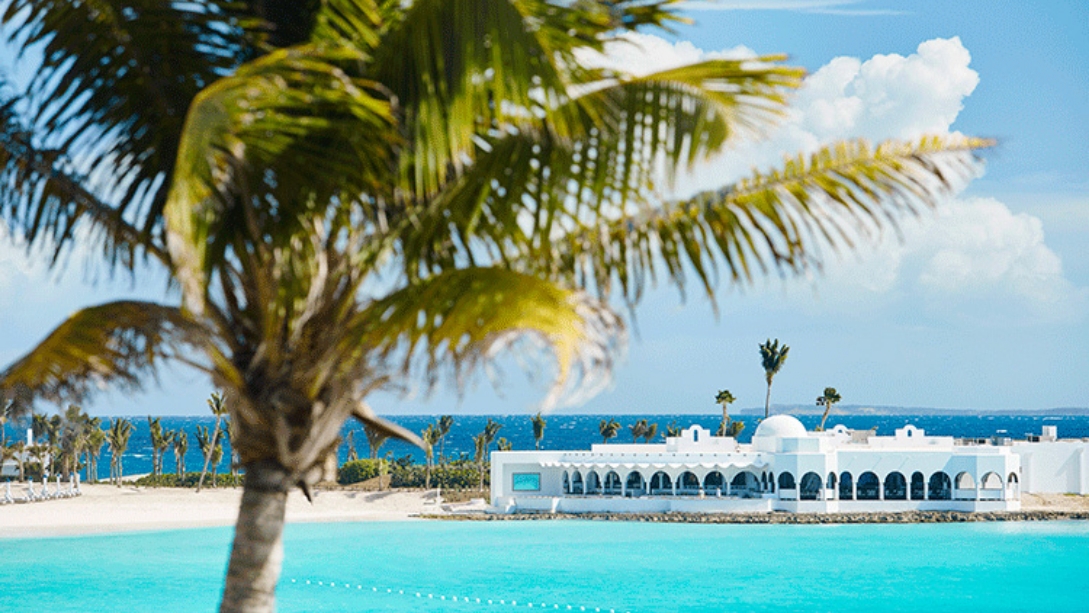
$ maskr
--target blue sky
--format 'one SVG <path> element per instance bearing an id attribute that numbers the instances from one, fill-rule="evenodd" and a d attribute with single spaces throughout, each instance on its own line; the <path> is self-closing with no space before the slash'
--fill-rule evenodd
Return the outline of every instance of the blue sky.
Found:
<path id="1" fill-rule="evenodd" d="M 984 174 L 934 212 L 904 223 L 901 240 L 891 233 L 829 260 L 823 275 L 789 280 L 773 278 L 745 288 L 720 287 L 718 318 L 704 298 L 693 292 L 683 304 L 673 287 L 657 288 L 639 308 L 637 325 L 609 388 L 581 405 L 559 411 L 615 414 L 715 412 L 714 392 L 730 388 L 741 407 L 762 406 L 765 388 L 756 347 L 769 336 L 791 345 L 790 357 L 774 383 L 772 403 L 809 404 L 827 386 L 837 387 L 847 404 L 933 407 L 1005 411 L 1089 406 L 1089 115 L 1089 4 L 1082 2 L 1017 2 L 725 0 L 691 5 L 694 25 L 678 27 L 675 34 L 649 33 L 605 60 L 637 70 L 716 54 L 785 53 L 811 73 L 807 86 L 795 99 L 796 112 L 763 144 L 741 144 L 724 158 L 705 164 L 675 188 L 681 193 L 722 184 L 823 140 L 860 135 L 872 139 L 952 132 L 998 138 L 998 147 L 987 153 Z M 163 280 L 94 279 L 77 256 L 61 275 L 28 260 L 5 236 L 0 252 L 0 363 L 9 364 L 76 308 L 122 295 L 162 299 Z M 513 361 L 503 361 L 499 391 L 484 375 L 462 398 L 441 388 L 429 399 L 382 394 L 369 399 L 380 413 L 527 413 L 544 397 L 547 371 L 528 380 Z M 204 414 L 209 383 L 179 367 L 162 373 L 161 386 L 131 397 L 106 393 L 87 405 L 96 414 Z"/>

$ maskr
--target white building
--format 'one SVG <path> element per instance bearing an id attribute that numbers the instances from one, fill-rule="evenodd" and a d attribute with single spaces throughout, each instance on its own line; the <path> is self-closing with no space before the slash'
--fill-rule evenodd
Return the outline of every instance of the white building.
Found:
<path id="1" fill-rule="evenodd" d="M 1089 493 L 1089 442 L 1057 440 L 1054 430 L 1045 431 L 1039 442 L 994 444 L 929 435 L 909 424 L 891 436 L 876 436 L 872 431 L 853 431 L 839 425 L 826 432 L 807 432 L 801 422 L 789 415 L 775 415 L 763 421 L 756 430 L 751 444 L 739 444 L 735 439 L 711 436 L 711 431 L 695 425 L 663 443 L 639 444 L 594 444 L 590 451 L 513 451 L 492 453 L 492 505 L 501 511 L 604 512 L 747 512 L 779 510 L 797 512 L 876 512 L 918 510 L 1019 511 L 1021 491 Z"/>

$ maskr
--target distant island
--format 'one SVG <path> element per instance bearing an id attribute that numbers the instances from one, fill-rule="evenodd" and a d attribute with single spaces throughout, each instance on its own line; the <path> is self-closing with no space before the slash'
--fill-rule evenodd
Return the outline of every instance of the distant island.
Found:
<path id="1" fill-rule="evenodd" d="M 1089 415 L 1089 407 L 1067 407 L 1044 409 L 1010 410 L 976 409 L 950 409 L 918 407 L 881 406 L 861 405 L 837 405 L 831 415 L 866 416 L 917 415 L 954 416 L 1000 415 L 1048 416 Z M 772 405 L 772 413 L 787 413 L 795 415 L 820 415 L 823 411 L 822 407 L 814 405 Z M 748 407 L 734 410 L 733 413 L 739 415 L 763 415 L 764 407 Z"/>

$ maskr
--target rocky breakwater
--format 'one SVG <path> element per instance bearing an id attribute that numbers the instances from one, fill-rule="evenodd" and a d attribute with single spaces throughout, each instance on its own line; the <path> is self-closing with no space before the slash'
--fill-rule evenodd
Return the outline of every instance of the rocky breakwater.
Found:
<path id="1" fill-rule="evenodd" d="M 855 513 L 796 513 L 782 512 L 760 513 L 722 513 L 718 514 L 696 513 L 595 513 L 576 514 L 564 513 L 522 512 L 510 514 L 486 513 L 466 513 L 446 515 L 421 515 L 422 518 L 449 520 L 478 521 L 588 520 L 595 521 L 619 521 L 661 523 L 737 524 L 847 524 L 870 523 L 961 523 L 965 522 L 1089 520 L 1089 511 L 1034 511 L 987 512 L 920 511 Z"/>

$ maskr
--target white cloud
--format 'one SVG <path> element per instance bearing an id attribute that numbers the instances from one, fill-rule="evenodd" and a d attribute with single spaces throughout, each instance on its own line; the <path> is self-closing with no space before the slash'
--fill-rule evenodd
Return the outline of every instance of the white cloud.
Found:
<path id="1" fill-rule="evenodd" d="M 645 75 L 711 59 L 746 59 L 756 57 L 756 53 L 747 47 L 741 45 L 732 48 L 710 52 L 700 49 L 688 41 L 670 42 L 660 37 L 636 32 L 624 34 L 620 40 L 609 43 L 603 54 L 587 49 L 576 50 L 578 60 L 588 66 L 616 70 L 639 76 Z"/>

